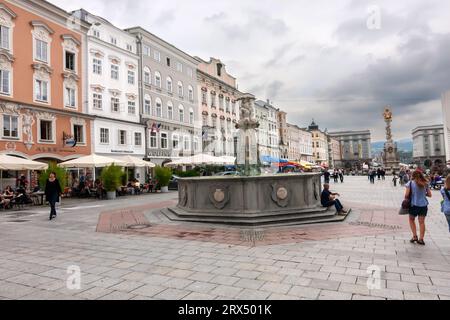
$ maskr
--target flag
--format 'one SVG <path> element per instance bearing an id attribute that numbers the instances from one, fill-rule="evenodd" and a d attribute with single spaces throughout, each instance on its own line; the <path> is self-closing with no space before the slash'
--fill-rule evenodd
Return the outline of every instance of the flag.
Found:
<path id="1" fill-rule="evenodd" d="M 151 129 L 151 133 L 157 132 L 156 131 L 156 125 L 157 124 L 153 123 Z"/>
<path id="2" fill-rule="evenodd" d="M 157 132 L 160 132 L 160 129 L 162 125 L 160 122 L 157 126 Z"/>

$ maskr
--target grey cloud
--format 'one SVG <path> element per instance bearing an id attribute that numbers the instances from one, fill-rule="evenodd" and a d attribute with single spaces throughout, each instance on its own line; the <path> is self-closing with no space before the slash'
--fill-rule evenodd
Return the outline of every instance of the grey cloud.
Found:
<path id="1" fill-rule="evenodd" d="M 176 17 L 175 12 L 175 10 L 168 10 L 164 11 L 155 19 L 154 24 L 156 25 L 165 26 L 175 21 Z"/>
<path id="2" fill-rule="evenodd" d="M 276 80 L 267 85 L 266 92 L 266 96 L 270 98 L 270 99 L 274 99 L 278 97 L 278 95 L 283 87 L 284 87 L 284 83 L 280 81 Z"/>

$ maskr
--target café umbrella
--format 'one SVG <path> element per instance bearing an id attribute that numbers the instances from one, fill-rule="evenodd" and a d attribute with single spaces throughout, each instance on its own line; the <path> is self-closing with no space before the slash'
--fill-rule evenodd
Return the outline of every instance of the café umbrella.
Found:
<path id="1" fill-rule="evenodd" d="M 6 171 L 10 170 L 12 171 L 35 170 L 45 170 L 48 168 L 48 164 L 30 160 L 17 157 L 0 154 L 0 184 L 3 188 L 3 175 L 2 171 Z"/>
<path id="2" fill-rule="evenodd" d="M 126 167 L 126 162 L 108 157 L 92 154 L 87 156 L 86 156 L 75 159 L 58 164 L 59 167 L 66 168 L 94 168 L 93 172 L 93 180 L 95 180 L 95 168 L 101 168 L 109 166 L 113 164 L 122 167 Z"/>

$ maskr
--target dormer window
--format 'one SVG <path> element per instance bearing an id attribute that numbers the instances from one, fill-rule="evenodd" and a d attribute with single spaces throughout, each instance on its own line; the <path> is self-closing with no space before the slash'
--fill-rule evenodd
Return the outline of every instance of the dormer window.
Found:
<path id="1" fill-rule="evenodd" d="M 217 74 L 220 78 L 221 77 L 223 65 L 219 63 L 217 65 Z"/>

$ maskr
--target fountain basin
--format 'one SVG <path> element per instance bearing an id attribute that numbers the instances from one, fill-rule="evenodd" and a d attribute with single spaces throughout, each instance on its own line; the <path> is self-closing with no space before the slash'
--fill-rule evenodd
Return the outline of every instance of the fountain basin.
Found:
<path id="1" fill-rule="evenodd" d="M 205 177 L 180 179 L 178 183 L 179 191 L 179 201 L 176 207 L 161 210 L 169 219 L 176 221 L 186 221 L 249 226 L 270 225 L 284 225 L 342 221 L 345 217 L 336 216 L 334 208 L 329 210 L 321 206 L 320 200 L 321 188 L 321 181 L 320 174 L 312 173 L 306 174 L 281 174 L 265 176 L 243 177 Z"/>

